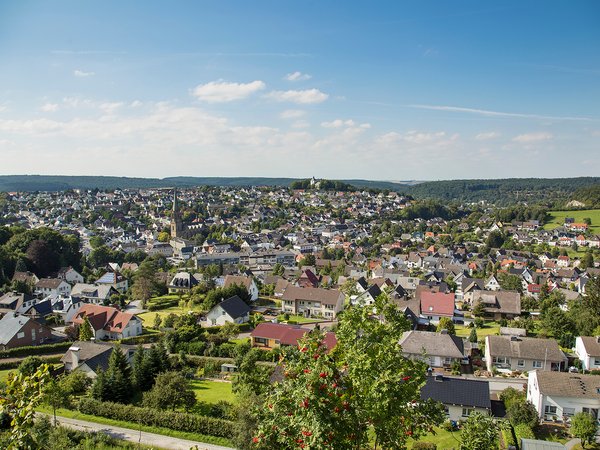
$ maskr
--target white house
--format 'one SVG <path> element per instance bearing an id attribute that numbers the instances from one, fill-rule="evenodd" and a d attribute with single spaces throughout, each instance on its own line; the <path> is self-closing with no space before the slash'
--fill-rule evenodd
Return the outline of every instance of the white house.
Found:
<path id="1" fill-rule="evenodd" d="M 94 332 L 94 336 L 96 340 L 106 339 L 119 340 L 124 338 L 137 336 L 142 334 L 142 321 L 136 315 L 127 313 L 120 311 L 115 308 L 89 304 L 84 304 L 78 311 L 73 318 L 73 323 L 81 326 L 87 316 Z"/>
<path id="2" fill-rule="evenodd" d="M 230 287 L 234 285 L 240 285 L 246 288 L 248 292 L 251 301 L 256 301 L 259 296 L 259 291 L 257 286 L 253 278 L 249 276 L 242 276 L 226 275 L 224 282 L 224 288 Z"/>
<path id="3" fill-rule="evenodd" d="M 209 326 L 220 326 L 229 323 L 241 324 L 249 321 L 250 307 L 242 300 L 237 296 L 235 296 L 223 301 L 212 308 L 207 314 L 206 319 Z"/>
<path id="4" fill-rule="evenodd" d="M 71 267 L 62 267 L 58 273 L 57 278 L 63 279 L 67 282 L 72 285 L 79 283 L 84 283 L 84 278 L 81 274 Z"/>
<path id="5" fill-rule="evenodd" d="M 64 280 L 57 278 L 44 278 L 35 283 L 35 292 L 40 293 L 45 297 L 49 296 L 55 298 L 61 296 L 66 296 L 70 295 L 71 291 L 71 285 Z"/>
<path id="6" fill-rule="evenodd" d="M 600 377 L 593 375 L 584 375 L 576 373 L 562 372 L 544 372 L 535 370 L 528 373 L 527 399 L 535 406 L 540 418 L 547 420 L 567 420 L 572 416 L 580 412 L 589 413 L 597 420 L 600 407 Z"/>
<path id="7" fill-rule="evenodd" d="M 575 352 L 582 363 L 583 368 L 586 370 L 600 369 L 600 336 L 592 337 L 584 336 L 576 337 Z"/>

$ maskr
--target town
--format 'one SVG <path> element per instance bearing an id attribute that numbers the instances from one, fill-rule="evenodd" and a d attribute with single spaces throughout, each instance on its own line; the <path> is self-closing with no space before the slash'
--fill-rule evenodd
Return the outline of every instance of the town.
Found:
<path id="1" fill-rule="evenodd" d="M 442 204 L 385 189 L 360 189 L 313 178 L 284 187 L 217 187 L 10 192 L 0 195 L 0 378 L 3 390 L 16 399 L 25 382 L 39 384 L 39 396 L 29 399 L 32 411 L 68 426 L 77 418 L 92 423 L 110 419 L 137 439 L 137 430 L 180 438 L 180 448 L 190 448 L 194 442 L 221 448 L 289 448 L 300 443 L 308 448 L 372 448 L 373 439 L 384 448 L 482 448 L 559 449 L 595 442 L 600 416 L 600 211 L 574 199 L 561 212 L 526 203 L 502 208 L 486 202 Z M 53 435 L 48 419 L 31 420 L 25 441 Z M 478 438 L 478 427 L 490 431 L 484 448 L 468 442 Z M 2 411 L 6 428 L 14 411 L 7 394 Z M 337 415 L 330 419 L 317 405 L 330 405 Z M 337 420 L 336 427 L 314 428 L 319 421 Z"/>

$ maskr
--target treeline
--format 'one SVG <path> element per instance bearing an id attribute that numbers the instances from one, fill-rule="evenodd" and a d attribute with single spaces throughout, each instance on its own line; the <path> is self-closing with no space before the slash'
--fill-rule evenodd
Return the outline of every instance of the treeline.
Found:
<path id="1" fill-rule="evenodd" d="M 594 185 L 580 188 L 576 190 L 571 199 L 584 203 L 586 208 L 600 208 L 600 184 L 596 184 Z"/>
<path id="2" fill-rule="evenodd" d="M 411 194 L 417 198 L 431 198 L 445 201 L 474 202 L 484 201 L 501 206 L 506 206 L 517 203 L 533 203 L 550 202 L 558 204 L 570 199 L 576 190 L 592 186 L 600 182 L 600 177 L 582 177 L 578 178 L 550 179 L 535 178 L 487 180 L 459 180 L 424 182 L 413 186 L 402 186 L 404 191 Z"/>
<path id="3" fill-rule="evenodd" d="M 544 224 L 548 218 L 548 209 L 543 206 L 534 206 L 528 207 L 518 206 L 509 207 L 500 209 L 495 212 L 495 220 L 503 222 L 512 222 L 513 220 L 520 221 L 538 220 L 540 224 Z"/>

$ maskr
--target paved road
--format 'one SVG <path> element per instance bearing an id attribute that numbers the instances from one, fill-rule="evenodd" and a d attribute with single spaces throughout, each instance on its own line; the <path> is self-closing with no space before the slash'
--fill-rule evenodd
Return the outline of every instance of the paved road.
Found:
<path id="1" fill-rule="evenodd" d="M 235 450 L 228 447 L 175 438 L 173 437 L 150 433 L 142 431 L 130 429 L 101 424 L 57 416 L 57 420 L 60 425 L 78 430 L 102 432 L 112 437 L 136 443 L 140 443 L 151 447 L 154 446 L 164 449 L 175 450 L 188 450 L 195 446 L 200 450 Z"/>

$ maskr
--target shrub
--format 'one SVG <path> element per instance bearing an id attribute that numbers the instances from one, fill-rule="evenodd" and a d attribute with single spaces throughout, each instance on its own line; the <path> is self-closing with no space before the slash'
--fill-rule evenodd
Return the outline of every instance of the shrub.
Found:
<path id="1" fill-rule="evenodd" d="M 517 441 L 520 442 L 522 438 L 529 439 L 536 439 L 535 435 L 532 429 L 526 424 L 519 424 L 514 428 L 516 436 L 517 436 Z"/>
<path id="2" fill-rule="evenodd" d="M 191 432 L 220 437 L 230 438 L 233 432 L 233 424 L 231 421 L 182 412 L 162 411 L 150 408 L 146 408 L 109 402 L 103 402 L 89 398 L 82 398 L 79 402 L 78 409 L 81 413 L 150 426 L 156 426 L 163 427 L 178 431 Z"/>
<path id="3" fill-rule="evenodd" d="M 430 442 L 422 441 L 418 441 L 413 444 L 412 449 L 415 450 L 437 450 L 437 444 Z"/>
<path id="4" fill-rule="evenodd" d="M 0 358 L 9 358 L 25 356 L 42 355 L 56 353 L 60 353 L 68 349 L 73 343 L 67 341 L 59 343 L 35 346 L 27 346 L 21 347 L 5 350 L 0 350 Z"/>
<path id="5" fill-rule="evenodd" d="M 160 333 L 153 333 L 132 337 L 124 338 L 120 340 L 120 343 L 127 345 L 135 345 L 149 343 L 154 343 L 159 342 L 162 337 L 163 337 L 164 333 L 158 332 Z"/>

